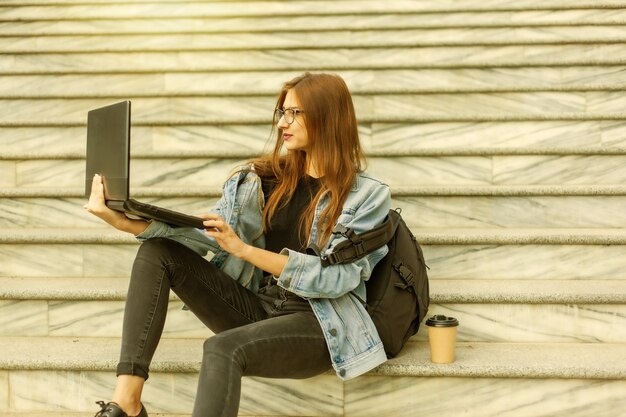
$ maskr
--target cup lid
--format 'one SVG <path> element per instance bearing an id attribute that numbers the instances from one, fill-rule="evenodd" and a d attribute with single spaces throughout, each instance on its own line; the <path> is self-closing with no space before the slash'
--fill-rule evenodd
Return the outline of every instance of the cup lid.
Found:
<path id="1" fill-rule="evenodd" d="M 457 319 L 453 317 L 448 317 L 444 315 L 434 315 L 427 320 L 425 324 L 432 327 L 455 327 L 459 325 L 459 323 Z"/>

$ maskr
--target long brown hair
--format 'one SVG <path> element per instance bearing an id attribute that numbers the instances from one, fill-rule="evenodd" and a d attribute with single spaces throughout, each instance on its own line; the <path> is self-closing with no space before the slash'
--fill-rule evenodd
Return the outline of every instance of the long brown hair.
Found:
<path id="1" fill-rule="evenodd" d="M 306 73 L 285 83 L 278 96 L 276 108 L 282 108 L 288 91 L 292 91 L 296 96 L 303 111 L 304 124 L 308 137 L 307 151 L 297 150 L 281 153 L 283 146 L 282 130 L 278 127 L 274 151 L 251 161 L 261 177 L 275 177 L 277 182 L 263 210 L 263 226 L 266 231 L 270 229 L 270 220 L 278 208 L 286 204 L 295 191 L 298 181 L 306 172 L 309 161 L 315 161 L 315 169 L 320 175 L 320 189 L 300 217 L 299 230 L 310 236 L 316 206 L 321 196 L 326 194 L 330 204 L 320 213 L 318 228 L 319 232 L 316 244 L 321 247 L 328 241 L 357 173 L 363 171 L 365 164 L 365 156 L 360 145 L 356 117 L 351 96 L 347 86 L 342 78 L 333 74 L 317 74 Z"/>

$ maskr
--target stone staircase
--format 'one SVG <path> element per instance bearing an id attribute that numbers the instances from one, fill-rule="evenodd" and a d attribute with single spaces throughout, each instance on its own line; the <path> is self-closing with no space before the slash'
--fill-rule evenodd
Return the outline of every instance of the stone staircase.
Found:
<path id="1" fill-rule="evenodd" d="M 363 142 L 370 156 L 369 171 L 392 186 L 394 200 L 423 245 L 431 273 L 432 313 L 449 314 L 460 320 L 457 362 L 449 365 L 431 365 L 423 327 L 399 356 L 366 375 L 344 383 L 331 374 L 300 381 L 245 378 L 241 416 L 331 416 L 536 417 L 619 416 L 626 408 L 626 208 L 626 1 L 543 0 L 373 1 L 205 1 L 3 0 L 0 9 L 0 417 L 92 416 L 95 400 L 109 398 L 113 388 L 126 285 L 137 244 L 132 237 L 114 231 L 82 210 L 86 111 L 124 98 L 133 100 L 132 194 L 140 199 L 190 213 L 203 213 L 218 197 L 229 168 L 266 148 L 276 94 L 282 83 L 305 70 L 341 73 L 353 92 Z M 145 390 L 145 402 L 153 416 L 188 416 L 195 396 L 202 341 L 211 334 L 173 297 L 164 336 Z"/>

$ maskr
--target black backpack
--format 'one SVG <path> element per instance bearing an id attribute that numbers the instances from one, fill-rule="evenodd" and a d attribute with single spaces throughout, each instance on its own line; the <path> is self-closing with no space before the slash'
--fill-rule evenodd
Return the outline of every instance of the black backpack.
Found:
<path id="1" fill-rule="evenodd" d="M 369 279 L 366 283 L 367 303 L 354 294 L 364 304 L 374 323 L 389 358 L 395 357 L 409 338 L 417 332 L 420 323 L 428 312 L 429 298 L 429 288 L 427 272 L 422 250 L 414 236 L 401 217 L 399 210 L 390 210 L 384 222 L 372 230 L 359 234 L 340 224 L 335 227 L 333 233 L 338 233 L 348 239 L 338 244 L 330 255 L 322 260 L 323 266 L 352 262 L 379 248 L 384 244 L 388 244 L 389 252 L 375 267 Z"/>

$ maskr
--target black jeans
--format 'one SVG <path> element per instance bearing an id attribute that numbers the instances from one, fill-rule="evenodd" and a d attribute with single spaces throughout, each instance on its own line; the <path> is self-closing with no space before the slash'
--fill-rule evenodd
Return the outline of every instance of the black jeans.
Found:
<path id="1" fill-rule="evenodd" d="M 330 358 L 320 325 L 306 301 L 285 297 L 285 293 L 272 288 L 264 294 L 257 295 L 243 287 L 225 273 L 203 258 L 183 245 L 165 238 L 148 239 L 141 245 L 133 266 L 125 310 L 120 360 L 117 370 L 118 375 L 136 375 L 147 379 L 151 360 L 161 336 L 166 317 L 169 289 L 173 290 L 198 318 L 216 334 L 205 341 L 196 399 L 192 417 L 236 416 L 238 411 L 242 376 L 255 376 L 275 378 L 306 378 L 320 374 L 332 368 Z"/>

